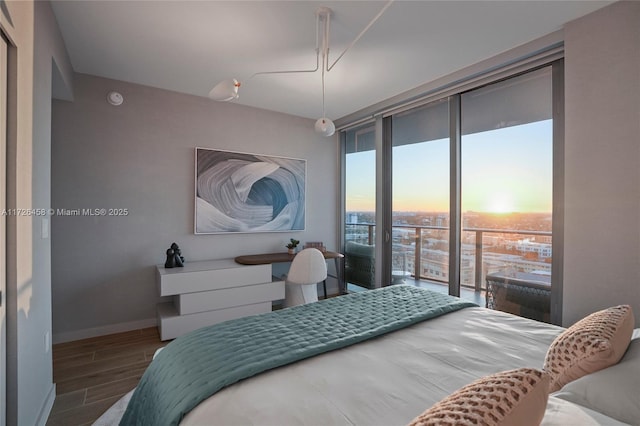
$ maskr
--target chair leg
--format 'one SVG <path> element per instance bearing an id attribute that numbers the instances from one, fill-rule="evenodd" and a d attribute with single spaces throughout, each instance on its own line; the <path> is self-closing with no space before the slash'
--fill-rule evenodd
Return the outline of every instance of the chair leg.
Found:
<path id="1" fill-rule="evenodd" d="M 323 280 L 324 299 L 327 299 L 327 293 L 326 280 L 327 279 Z"/>

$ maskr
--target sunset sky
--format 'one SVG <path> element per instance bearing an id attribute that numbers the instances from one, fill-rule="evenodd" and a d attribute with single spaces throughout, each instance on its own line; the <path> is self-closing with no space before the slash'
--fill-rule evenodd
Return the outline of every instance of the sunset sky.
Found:
<path id="1" fill-rule="evenodd" d="M 550 212 L 552 207 L 552 120 L 547 120 L 462 136 L 462 211 L 492 212 L 496 213 L 517 212 Z M 448 138 L 429 142 L 393 147 L 393 211 L 449 211 L 449 157 Z M 375 207 L 375 151 L 369 151 L 347 155 L 347 193 L 346 206 L 347 211 L 373 211 Z"/>

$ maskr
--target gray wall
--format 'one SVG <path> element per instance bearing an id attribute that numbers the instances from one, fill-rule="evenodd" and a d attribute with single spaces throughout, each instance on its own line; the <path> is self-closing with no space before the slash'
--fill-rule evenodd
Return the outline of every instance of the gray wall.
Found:
<path id="1" fill-rule="evenodd" d="M 337 151 L 336 138 L 322 138 L 313 132 L 313 120 L 227 103 L 217 103 L 207 99 L 78 73 L 75 77 L 74 102 L 53 101 L 52 164 L 52 204 L 55 209 L 100 208 L 125 208 L 130 211 L 127 217 L 73 217 L 56 215 L 52 219 L 52 269 L 54 341 L 63 341 L 145 326 L 155 325 L 155 306 L 159 301 L 155 281 L 155 265 L 164 263 L 166 249 L 174 241 L 179 244 L 187 261 L 224 258 L 245 254 L 285 250 L 284 245 L 292 236 L 302 241 L 323 241 L 331 250 L 336 248 Z M 194 146 L 307 159 L 307 223 L 305 232 L 199 235 L 193 234 L 194 198 Z M 106 103 L 106 94 L 112 89 L 121 92 L 126 100 L 116 108 Z M 336 292 L 335 279 L 329 283 Z"/>
<path id="2" fill-rule="evenodd" d="M 636 312 L 636 325 L 640 324 L 640 2 L 619 2 L 570 23 L 565 27 L 565 95 L 566 99 L 565 168 L 565 213 L 563 323 L 569 325 L 589 313 L 607 306 L 625 303 L 631 304 Z"/>

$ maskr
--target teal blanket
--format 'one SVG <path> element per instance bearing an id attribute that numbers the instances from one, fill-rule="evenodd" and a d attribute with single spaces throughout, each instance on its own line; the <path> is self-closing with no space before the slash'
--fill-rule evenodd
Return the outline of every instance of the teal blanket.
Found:
<path id="1" fill-rule="evenodd" d="M 197 330 L 174 340 L 166 346 L 149 366 L 136 389 L 119 425 L 177 425 L 185 415 L 202 401 L 226 386 L 265 371 L 326 352 L 348 346 L 449 312 L 476 305 L 451 296 L 407 285 L 400 285 L 338 297 L 310 304 L 230 321 Z"/>

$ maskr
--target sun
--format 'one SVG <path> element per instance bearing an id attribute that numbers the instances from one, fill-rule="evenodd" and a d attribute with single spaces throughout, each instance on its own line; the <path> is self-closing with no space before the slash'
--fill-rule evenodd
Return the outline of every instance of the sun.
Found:
<path id="1" fill-rule="evenodd" d="M 497 194 L 494 194 L 489 198 L 485 209 L 489 212 L 498 213 L 508 213 L 513 212 L 515 207 L 513 199 L 509 194 L 501 193 Z"/>

